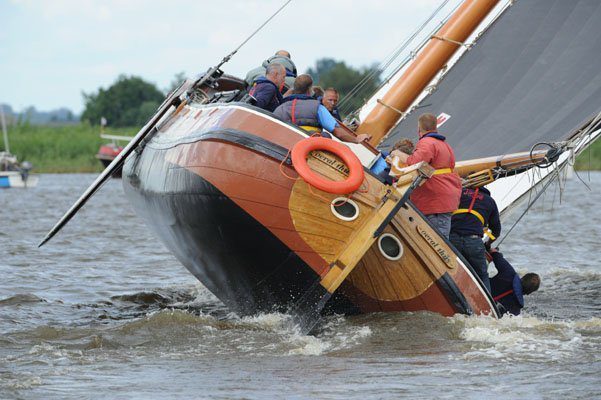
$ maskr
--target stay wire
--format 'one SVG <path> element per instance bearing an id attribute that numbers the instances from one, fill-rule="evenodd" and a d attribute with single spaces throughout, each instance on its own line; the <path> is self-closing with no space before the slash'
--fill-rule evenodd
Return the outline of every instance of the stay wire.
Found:
<path id="1" fill-rule="evenodd" d="M 543 185 L 542 189 L 538 192 L 534 198 L 529 201 L 529 203 L 524 211 L 520 216 L 513 224 L 507 233 L 504 235 L 496 246 L 500 246 L 503 242 L 510 234 L 517 225 L 541 196 L 545 193 L 550 184 L 554 182 L 556 178 L 559 179 L 557 168 L 553 173 L 549 174 L 549 180 Z"/>
<path id="2" fill-rule="evenodd" d="M 290 3 L 292 2 L 292 0 L 288 0 L 276 11 L 265 21 L 236 48 L 228 57 L 230 57 L 234 54 L 252 38 L 278 14 Z"/>
<path id="3" fill-rule="evenodd" d="M 382 61 L 378 67 L 373 69 L 340 101 L 339 107 L 344 107 L 345 104 L 357 95 L 360 90 L 369 82 L 375 79 L 375 76 L 384 71 L 388 68 L 401 53 L 434 18 L 448 3 L 451 0 L 444 0 L 439 6 L 420 26 L 413 34 L 394 50 Z"/>

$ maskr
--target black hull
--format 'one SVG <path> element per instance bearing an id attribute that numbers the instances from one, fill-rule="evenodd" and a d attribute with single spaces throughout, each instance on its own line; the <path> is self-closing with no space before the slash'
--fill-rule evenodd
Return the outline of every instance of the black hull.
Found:
<path id="1" fill-rule="evenodd" d="M 319 276 L 302 260 L 267 229 L 211 184 L 201 177 L 183 168 L 170 164 L 163 159 L 165 151 L 147 147 L 141 155 L 135 154 L 128 158 L 124 166 L 123 183 L 125 192 L 137 211 L 151 226 L 154 231 L 185 267 L 229 308 L 242 315 L 250 315 L 262 312 L 288 312 L 307 289 L 319 281 Z M 331 304 L 342 306 L 346 311 L 354 309 L 340 297 Z M 152 176 L 156 179 L 138 179 L 141 171 L 147 176 Z"/>

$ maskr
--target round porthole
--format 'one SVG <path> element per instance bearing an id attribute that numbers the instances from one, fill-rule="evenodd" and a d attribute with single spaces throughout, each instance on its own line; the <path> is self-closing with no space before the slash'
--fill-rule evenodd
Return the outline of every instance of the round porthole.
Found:
<path id="1" fill-rule="evenodd" d="M 383 256 L 389 260 L 394 261 L 398 260 L 402 257 L 403 253 L 403 248 L 402 244 L 399 239 L 395 236 L 388 233 L 384 233 L 379 237 L 378 241 L 378 245 L 379 249 Z"/>
<path id="2" fill-rule="evenodd" d="M 339 197 L 332 200 L 331 205 L 331 210 L 334 215 L 340 219 L 346 221 L 353 221 L 358 217 L 359 213 L 359 208 L 357 204 L 352 200 L 348 199 L 344 197 Z"/>

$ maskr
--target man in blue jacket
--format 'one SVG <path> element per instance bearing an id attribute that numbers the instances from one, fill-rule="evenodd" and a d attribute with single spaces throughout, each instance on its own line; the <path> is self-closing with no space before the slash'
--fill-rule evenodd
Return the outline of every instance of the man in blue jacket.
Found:
<path id="1" fill-rule="evenodd" d="M 526 273 L 521 279 L 511 265 L 495 247 L 489 251 L 498 273 L 494 277 L 490 279 L 491 291 L 494 300 L 503 307 L 499 307 L 501 314 L 508 313 L 515 315 L 519 315 L 524 305 L 524 295 L 528 295 L 538 290 L 541 280 L 539 275 L 534 273 Z"/>
<path id="2" fill-rule="evenodd" d="M 267 66 L 265 76 L 258 77 L 254 82 L 252 87 L 249 91 L 249 95 L 253 97 L 256 100 L 255 105 L 272 113 L 283 101 L 280 91 L 284 84 L 284 80 L 286 76 L 286 70 L 281 64 L 273 63 Z"/>
<path id="3" fill-rule="evenodd" d="M 491 238 L 493 240 L 501 234 L 501 225 L 497 206 L 489 191 L 483 187 L 479 188 L 464 188 L 462 192 L 458 209 L 453 212 L 451 223 L 450 241 L 467 260 L 474 269 L 487 289 L 491 290 L 488 273 L 488 264 L 486 260 L 486 250 L 482 240 L 484 229 L 486 226 L 492 231 Z"/>

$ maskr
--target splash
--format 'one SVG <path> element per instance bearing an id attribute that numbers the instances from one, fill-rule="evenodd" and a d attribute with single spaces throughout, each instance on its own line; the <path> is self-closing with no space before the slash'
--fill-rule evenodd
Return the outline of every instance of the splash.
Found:
<path id="1" fill-rule="evenodd" d="M 477 317 L 455 316 L 449 319 L 457 329 L 457 336 L 469 345 L 468 351 L 463 354 L 462 358 L 467 359 L 492 358 L 506 360 L 557 361 L 576 356 L 599 344 L 598 334 L 601 329 L 601 321 L 598 317 L 585 321 L 560 321 L 540 319 L 536 317 L 527 315 L 518 317 L 508 316 L 498 320 L 487 317 Z"/>

